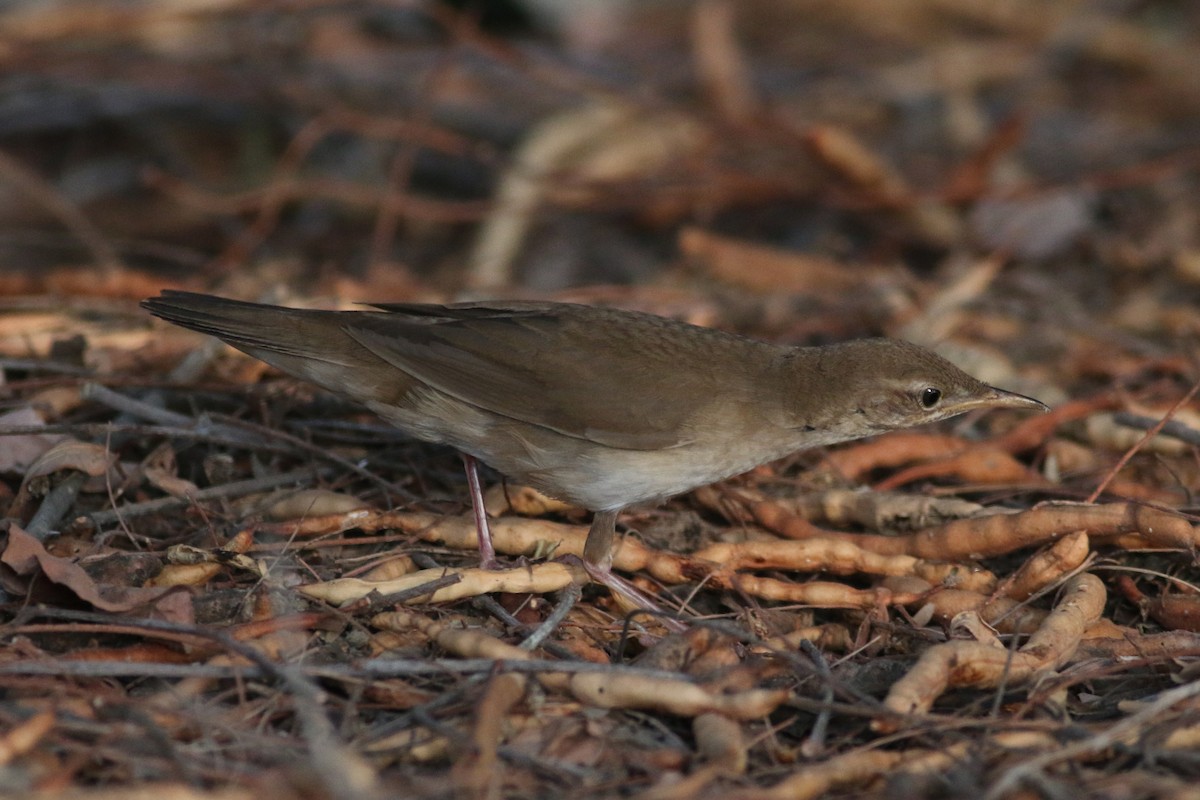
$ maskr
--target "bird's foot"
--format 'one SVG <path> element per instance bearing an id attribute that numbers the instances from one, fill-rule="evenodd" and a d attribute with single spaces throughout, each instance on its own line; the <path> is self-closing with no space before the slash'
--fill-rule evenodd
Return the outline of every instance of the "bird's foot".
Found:
<path id="1" fill-rule="evenodd" d="M 656 601 L 629 581 L 613 573 L 610 567 L 598 565 L 574 555 L 561 556 L 561 561 L 578 565 L 586 572 L 592 581 L 605 586 L 616 595 L 624 605 L 631 606 L 652 613 L 661 620 L 664 626 L 674 633 L 684 632 L 688 629 L 686 625 L 676 619 L 674 613 L 661 607 Z"/>

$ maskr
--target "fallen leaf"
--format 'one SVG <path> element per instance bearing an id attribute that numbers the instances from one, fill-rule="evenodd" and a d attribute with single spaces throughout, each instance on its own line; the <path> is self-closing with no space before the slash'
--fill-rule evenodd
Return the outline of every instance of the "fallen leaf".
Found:
<path id="1" fill-rule="evenodd" d="M 2 437 L 0 449 L 0 472 L 10 472 L 23 473 L 41 456 L 64 439 L 63 435 L 34 433 Z M 45 423 L 42 417 L 33 407 L 25 406 L 0 415 L 0 427 L 16 427 L 43 426 Z"/>
<path id="2" fill-rule="evenodd" d="M 102 476 L 116 461 L 116 455 L 103 446 L 71 439 L 59 442 L 40 455 L 25 473 L 24 482 L 27 483 L 31 479 L 67 469 L 73 469 L 94 477 Z"/>
<path id="3" fill-rule="evenodd" d="M 29 576 L 39 569 L 47 579 L 68 589 L 81 599 L 99 610 L 111 612 L 125 612 L 143 608 L 150 612 L 148 616 L 189 625 L 194 620 L 190 594 L 179 587 L 162 587 L 148 588 L 98 584 L 74 561 L 50 555 L 39 540 L 28 534 L 16 524 L 9 524 L 8 540 L 0 561 L 19 575 Z"/>

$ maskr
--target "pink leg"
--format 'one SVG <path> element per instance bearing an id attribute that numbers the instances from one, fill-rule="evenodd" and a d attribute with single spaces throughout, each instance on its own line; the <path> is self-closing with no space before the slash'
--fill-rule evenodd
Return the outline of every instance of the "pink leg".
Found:
<path id="1" fill-rule="evenodd" d="M 607 587 L 613 593 L 624 597 L 629 603 L 654 614 L 667 630 L 677 634 L 687 631 L 688 627 L 671 616 L 652 599 L 631 583 L 611 571 L 589 563 L 585 560 L 581 560 L 584 569 L 592 580 Z"/>
<path id="2" fill-rule="evenodd" d="M 661 615 L 660 619 L 666 628 L 674 632 L 686 631 L 688 627 L 668 616 L 663 615 L 662 609 L 649 597 L 631 583 L 612 572 L 612 548 L 615 538 L 616 511 L 596 511 L 586 541 L 582 566 L 592 580 L 607 587 L 613 592 L 626 598 L 630 604 Z"/>
<path id="3" fill-rule="evenodd" d="M 469 487 L 476 526 L 481 563 L 481 567 L 485 569 L 495 569 L 499 566 L 493 544 L 489 525 L 486 514 L 482 492 L 477 470 L 477 461 L 473 456 L 462 454 Z"/>

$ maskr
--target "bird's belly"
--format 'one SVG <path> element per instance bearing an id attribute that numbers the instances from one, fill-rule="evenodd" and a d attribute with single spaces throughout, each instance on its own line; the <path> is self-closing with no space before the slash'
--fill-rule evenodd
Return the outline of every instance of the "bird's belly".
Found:
<path id="1" fill-rule="evenodd" d="M 530 485 L 549 495 L 592 510 L 614 510 L 633 504 L 664 499 L 744 472 L 796 450 L 802 444 L 784 431 L 760 432 L 755 436 L 733 437 L 654 450 L 616 448 L 498 416 L 432 391 L 408 407 L 369 402 L 371 409 L 396 426 L 423 440 L 447 444 L 475 457 L 515 481 Z"/>
<path id="2" fill-rule="evenodd" d="M 583 457 L 549 470 L 539 470 L 525 475 L 526 482 L 548 493 L 568 500 L 585 508 L 596 510 L 613 510 L 634 504 L 661 500 L 712 482 L 726 476 L 713 477 L 712 470 L 689 459 L 669 456 L 665 452 L 623 451 L 610 451 L 594 457 Z"/>
<path id="3" fill-rule="evenodd" d="M 573 448 L 572 457 L 560 458 L 561 450 L 549 455 L 542 468 L 517 473 L 498 463 L 493 464 L 496 468 L 549 494 L 593 510 L 613 510 L 637 503 L 657 501 L 746 472 L 763 463 L 783 456 L 795 450 L 788 442 L 781 441 L 754 447 L 687 446 L 669 449 L 641 451 L 611 448 L 593 444 Z"/>

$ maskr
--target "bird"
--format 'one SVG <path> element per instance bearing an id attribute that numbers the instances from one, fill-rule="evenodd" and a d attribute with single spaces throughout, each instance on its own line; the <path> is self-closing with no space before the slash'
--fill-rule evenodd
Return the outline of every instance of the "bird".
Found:
<path id="1" fill-rule="evenodd" d="M 491 301 L 445 304 L 383 303 L 358 311 L 295 309 L 168 289 L 140 304 L 153 316 L 214 337 L 286 373 L 358 401 L 386 421 L 418 439 L 448 445 L 464 456 L 483 567 L 497 567 L 478 478 L 477 462 L 483 462 L 505 476 L 593 512 L 582 559 L 592 579 L 613 585 L 612 554 L 618 513 L 628 506 L 659 501 L 742 473 L 788 454 L 944 419 L 977 409 L 1049 410 L 1041 401 L 983 383 L 926 348 L 900 339 L 868 338 L 811 347 L 776 344 L 641 312 L 560 302 Z"/>

